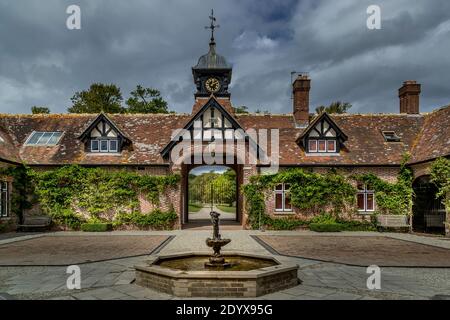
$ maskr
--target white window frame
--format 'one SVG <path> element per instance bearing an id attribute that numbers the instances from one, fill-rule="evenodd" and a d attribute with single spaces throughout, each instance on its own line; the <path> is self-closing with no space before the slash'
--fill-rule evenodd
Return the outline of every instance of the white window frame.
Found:
<path id="1" fill-rule="evenodd" d="M 332 153 L 337 153 L 337 140 L 335 139 L 321 139 L 317 138 L 313 137 L 315 138 L 309 138 L 307 141 L 308 146 L 307 147 L 307 153 L 316 153 L 320 154 L 329 153 L 334 154 Z M 311 141 L 315 141 L 316 146 L 316 150 L 311 150 L 310 145 Z M 321 142 L 325 142 L 325 149 L 320 150 L 319 147 L 319 143 Z M 331 141 L 332 141 L 334 146 L 333 150 L 328 148 L 328 143 Z"/>
<path id="2" fill-rule="evenodd" d="M 327 151 L 327 140 L 323 139 L 317 139 L 317 149 L 318 151 L 316 152 L 321 153 L 326 153 Z M 324 142 L 325 148 L 326 149 L 322 150 L 320 148 L 320 142 Z"/>
<path id="3" fill-rule="evenodd" d="M 92 141 L 91 139 L 91 144 L 90 151 L 93 152 L 100 152 L 100 140 L 93 139 Z M 97 147 L 95 150 L 93 147 L 93 143 L 95 142 L 97 143 Z"/>
<path id="4" fill-rule="evenodd" d="M 5 205 L 4 207 L 6 212 L 0 211 L 0 219 L 1 218 L 7 218 L 10 216 L 9 200 L 10 202 L 9 195 L 9 182 L 7 181 L 1 181 L 0 179 L 0 209 L 1 211 L 2 206 L 2 202 L 3 194 L 5 194 Z"/>
<path id="5" fill-rule="evenodd" d="M 326 148 L 327 152 L 331 153 L 335 153 L 337 149 L 336 142 L 336 140 L 332 139 L 328 139 L 330 140 L 326 140 Z M 329 142 L 333 142 L 334 148 L 335 149 L 331 150 L 328 148 L 328 144 Z"/>
<path id="6" fill-rule="evenodd" d="M 108 139 L 99 139 L 99 152 L 104 153 L 109 153 L 109 144 Z M 106 149 L 103 149 L 102 147 L 103 143 L 106 143 Z"/>
<path id="7" fill-rule="evenodd" d="M 318 140 L 316 139 L 309 139 L 308 142 L 308 152 L 311 153 L 317 153 L 318 151 Z M 315 143 L 315 150 L 311 150 L 310 145 L 310 144 L 313 140 Z"/>
<path id="8" fill-rule="evenodd" d="M 119 140 L 117 139 L 93 139 L 90 141 L 91 145 L 90 151 L 93 153 L 118 153 L 119 151 Z M 95 140 L 98 144 L 98 149 L 96 150 L 94 150 L 92 146 Z M 116 148 L 114 149 L 111 148 L 111 141 L 115 141 L 116 143 Z M 106 150 L 101 148 L 102 142 L 106 142 Z"/>
<path id="9" fill-rule="evenodd" d="M 287 185 L 284 183 L 280 183 L 282 184 L 277 184 L 274 188 L 274 198 L 275 208 L 275 212 L 293 212 L 292 205 L 292 203 L 290 203 L 290 208 L 286 208 L 285 206 L 286 194 L 290 194 L 290 188 L 286 189 L 285 185 Z M 276 196 L 277 194 L 281 194 L 282 196 L 282 207 L 281 209 L 277 209 L 276 206 Z M 282 186 L 282 189 L 280 190 L 275 189 L 280 185 Z"/>
<path id="10" fill-rule="evenodd" d="M 110 139 L 108 142 L 108 146 L 109 152 L 118 152 L 118 140 L 116 139 Z M 111 146 L 112 142 L 115 142 L 116 144 L 116 146 L 114 150 Z"/>
<path id="11" fill-rule="evenodd" d="M 358 187 L 357 198 L 358 196 L 358 195 L 362 194 L 364 199 L 363 204 L 364 202 L 364 209 L 359 209 L 358 207 L 358 212 L 363 213 L 365 212 L 370 213 L 374 212 L 375 210 L 376 203 L 375 198 L 375 194 L 374 190 L 371 190 L 367 189 L 367 184 L 363 184 L 363 189 L 359 189 Z M 367 209 L 367 195 L 368 195 L 371 194 L 372 196 L 373 202 L 372 209 Z"/>

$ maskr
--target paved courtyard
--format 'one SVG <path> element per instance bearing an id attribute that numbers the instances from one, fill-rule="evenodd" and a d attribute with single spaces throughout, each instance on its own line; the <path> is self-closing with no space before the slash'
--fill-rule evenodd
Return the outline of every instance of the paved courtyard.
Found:
<path id="1" fill-rule="evenodd" d="M 381 290 L 368 290 L 366 284 L 367 278 L 366 267 L 352 266 L 340 263 L 319 261 L 311 258 L 299 258 L 276 254 L 273 250 L 257 241 L 253 236 L 268 237 L 282 237 L 289 242 L 296 237 L 308 237 L 308 241 L 319 250 L 323 244 L 323 235 L 307 231 L 294 231 L 267 232 L 236 230 L 222 230 L 222 236 L 231 238 L 232 242 L 224 248 L 229 251 L 241 251 L 273 255 L 283 261 L 297 263 L 300 267 L 298 275 L 303 283 L 293 288 L 261 297 L 261 299 L 432 299 L 439 297 L 450 297 L 450 268 L 398 267 L 381 267 Z M 133 266 L 148 259 L 149 255 L 125 257 L 126 249 L 118 249 L 122 257 L 96 262 L 88 262 L 80 265 L 81 271 L 81 290 L 68 290 L 66 284 L 68 276 L 65 266 L 0 266 L 0 296 L 18 299 L 179 299 L 172 296 L 137 286 L 133 283 L 135 278 Z M 96 240 L 107 238 L 102 243 L 103 248 L 120 247 L 121 240 L 129 238 L 135 241 L 129 245 L 130 252 L 136 248 L 144 248 L 145 254 L 166 254 L 187 251 L 209 251 L 204 239 L 211 234 L 209 230 L 181 231 L 141 232 L 114 232 L 107 235 L 98 235 L 70 232 L 34 235 L 0 240 L 0 247 L 9 247 L 28 242 L 52 243 L 55 247 L 61 246 L 67 249 L 67 256 L 77 252 L 83 257 L 82 249 L 73 251 L 66 243 L 74 244 L 74 238 L 86 238 L 84 249 L 95 253 L 98 257 L 102 256 L 101 246 L 95 247 Z M 393 244 L 405 243 L 412 246 L 420 244 L 425 245 L 420 249 L 434 249 L 450 250 L 450 240 L 405 234 L 379 233 L 343 233 L 330 236 L 330 242 L 339 243 L 344 252 L 350 252 L 356 236 L 364 238 L 357 245 L 358 251 L 353 250 L 355 259 L 373 244 L 374 236 L 378 245 L 391 244 L 393 239 L 398 239 Z M 0 254 L 0 263 L 4 265 L 4 255 Z M 147 236 L 153 239 L 146 243 Z M 366 243 L 366 247 L 361 247 L 362 242 Z M 396 250 L 403 249 L 396 246 Z"/>
<path id="2" fill-rule="evenodd" d="M 19 238 L 20 241 L 0 245 L 0 266 L 10 265 L 17 266 L 23 266 L 28 265 L 32 266 L 41 265 L 49 266 L 56 265 L 67 265 L 115 259 L 149 254 L 159 245 L 164 241 L 168 239 L 168 236 L 160 235 L 96 235 L 60 236 L 43 235 L 42 237 L 27 239 Z"/>
<path id="3" fill-rule="evenodd" d="M 262 240 L 264 244 L 268 245 L 270 249 L 279 254 L 304 258 L 351 265 L 366 266 L 371 265 L 405 267 L 450 267 L 450 250 L 448 249 L 413 242 L 404 240 L 378 236 L 348 236 L 344 237 L 334 236 L 318 236 L 298 235 L 296 236 L 259 236 L 258 239 Z"/>

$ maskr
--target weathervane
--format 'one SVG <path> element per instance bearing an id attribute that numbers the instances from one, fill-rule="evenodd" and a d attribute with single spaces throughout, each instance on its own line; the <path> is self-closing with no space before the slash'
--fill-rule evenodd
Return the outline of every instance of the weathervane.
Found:
<path id="1" fill-rule="evenodd" d="M 215 43 L 214 40 L 214 32 L 215 28 L 219 28 L 221 26 L 219 25 L 215 25 L 216 19 L 214 16 L 214 12 L 212 8 L 211 12 L 211 16 L 210 14 L 209 18 L 211 21 L 211 22 L 210 26 L 206 26 L 205 29 L 211 29 L 211 42 L 209 43 L 213 44 Z"/>

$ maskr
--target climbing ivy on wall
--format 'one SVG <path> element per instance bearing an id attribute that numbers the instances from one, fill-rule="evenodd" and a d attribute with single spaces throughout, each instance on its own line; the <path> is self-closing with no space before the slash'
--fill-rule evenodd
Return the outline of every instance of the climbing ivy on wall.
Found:
<path id="1" fill-rule="evenodd" d="M 433 163 L 431 167 L 431 171 L 430 173 L 431 177 L 431 181 L 438 187 L 437 197 L 442 197 L 444 202 L 445 207 L 448 215 L 450 212 L 450 159 L 444 158 L 437 158 Z"/>
<path id="2" fill-rule="evenodd" d="M 385 181 L 373 174 L 366 174 L 353 176 L 353 179 L 364 183 L 370 185 L 375 192 L 375 196 L 378 212 L 383 214 L 404 215 L 412 215 L 412 204 L 413 190 L 412 186 L 413 176 L 411 169 L 407 168 L 405 164 L 407 160 L 406 155 L 399 171 L 396 183 L 390 183 Z"/>
<path id="3" fill-rule="evenodd" d="M 30 175 L 35 187 L 35 191 L 39 199 L 40 204 L 45 208 L 50 211 L 56 207 L 68 208 L 75 206 L 87 211 L 92 217 L 98 217 L 100 214 L 111 211 L 130 210 L 136 210 L 138 203 L 138 197 L 139 193 L 143 193 L 150 202 L 158 203 L 160 193 L 164 191 L 167 187 L 176 186 L 180 177 L 176 175 L 160 176 L 141 175 L 137 173 L 122 170 L 118 171 L 110 171 L 99 168 L 87 168 L 73 165 L 47 171 L 31 171 Z"/>
<path id="4" fill-rule="evenodd" d="M 32 208 L 32 200 L 29 195 L 32 194 L 32 186 L 28 175 L 29 169 L 23 165 L 22 165 L 0 169 L 0 176 L 12 177 L 13 179 L 12 185 L 11 202 L 11 212 L 17 216 L 19 224 L 23 223 L 23 218 L 24 210 Z"/>
<path id="5" fill-rule="evenodd" d="M 4 173 L 14 178 L 13 190 L 17 195 L 17 200 L 13 202 L 12 207 L 19 212 L 31 207 L 30 194 L 34 194 L 37 201 L 45 212 L 53 217 L 55 221 L 76 229 L 85 219 L 75 213 L 74 209 L 78 208 L 87 213 L 89 217 L 88 221 L 113 220 L 118 212 L 139 212 L 139 194 L 143 194 L 150 202 L 158 204 L 160 194 L 169 187 L 176 187 L 179 181 L 179 175 L 156 176 L 144 175 L 123 170 L 110 171 L 99 168 L 87 168 L 75 165 L 70 165 L 51 170 L 33 170 L 22 166 L 9 169 Z"/>
<path id="6" fill-rule="evenodd" d="M 290 183 L 290 198 L 293 206 L 313 215 L 320 213 L 328 212 L 338 219 L 343 219 L 339 216 L 344 211 L 350 213 L 356 212 L 355 204 L 357 190 L 353 185 L 358 181 L 371 185 L 375 192 L 377 206 L 379 213 L 392 214 L 410 214 L 412 206 L 412 171 L 405 165 L 407 158 L 405 157 L 398 174 L 397 182 L 390 183 L 383 180 L 371 173 L 351 176 L 347 177 L 333 169 L 324 174 L 316 173 L 297 168 L 285 170 L 273 175 L 250 176 L 250 182 L 243 187 L 243 192 L 246 198 L 246 207 L 249 225 L 253 228 L 258 228 L 259 224 L 275 228 L 291 229 L 306 222 L 288 218 L 272 218 L 266 212 L 265 201 L 267 193 L 272 191 L 275 185 L 281 183 Z"/>
<path id="7" fill-rule="evenodd" d="M 246 207 L 249 218 L 249 224 L 254 228 L 258 228 L 260 216 L 261 218 L 261 224 L 270 226 L 275 225 L 287 226 L 288 229 L 293 228 L 301 223 L 292 219 L 284 219 L 282 225 L 265 213 L 265 194 L 269 191 L 273 190 L 274 186 L 280 183 L 290 183 L 290 198 L 292 205 L 300 209 L 308 210 L 312 213 L 318 213 L 324 211 L 330 211 L 337 215 L 347 206 L 354 204 L 356 190 L 348 180 L 343 176 L 332 170 L 325 174 L 311 172 L 296 168 L 297 169 L 290 169 L 271 175 L 252 176 L 249 183 L 243 187 L 243 191 L 246 198 Z"/>

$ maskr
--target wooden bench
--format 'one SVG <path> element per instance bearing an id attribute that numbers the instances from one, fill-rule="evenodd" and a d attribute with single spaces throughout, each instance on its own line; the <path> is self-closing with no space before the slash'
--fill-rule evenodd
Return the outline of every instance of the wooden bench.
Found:
<path id="1" fill-rule="evenodd" d="M 29 230 L 38 229 L 40 230 L 49 228 L 51 223 L 51 218 L 47 216 L 32 216 L 28 217 L 25 217 L 24 220 L 23 224 L 21 224 L 17 225 L 17 227 L 18 231 L 22 231 Z"/>
<path id="2" fill-rule="evenodd" d="M 408 216 L 404 215 L 378 215 L 377 218 L 378 225 L 379 227 L 388 228 L 405 228 L 410 227 Z"/>

